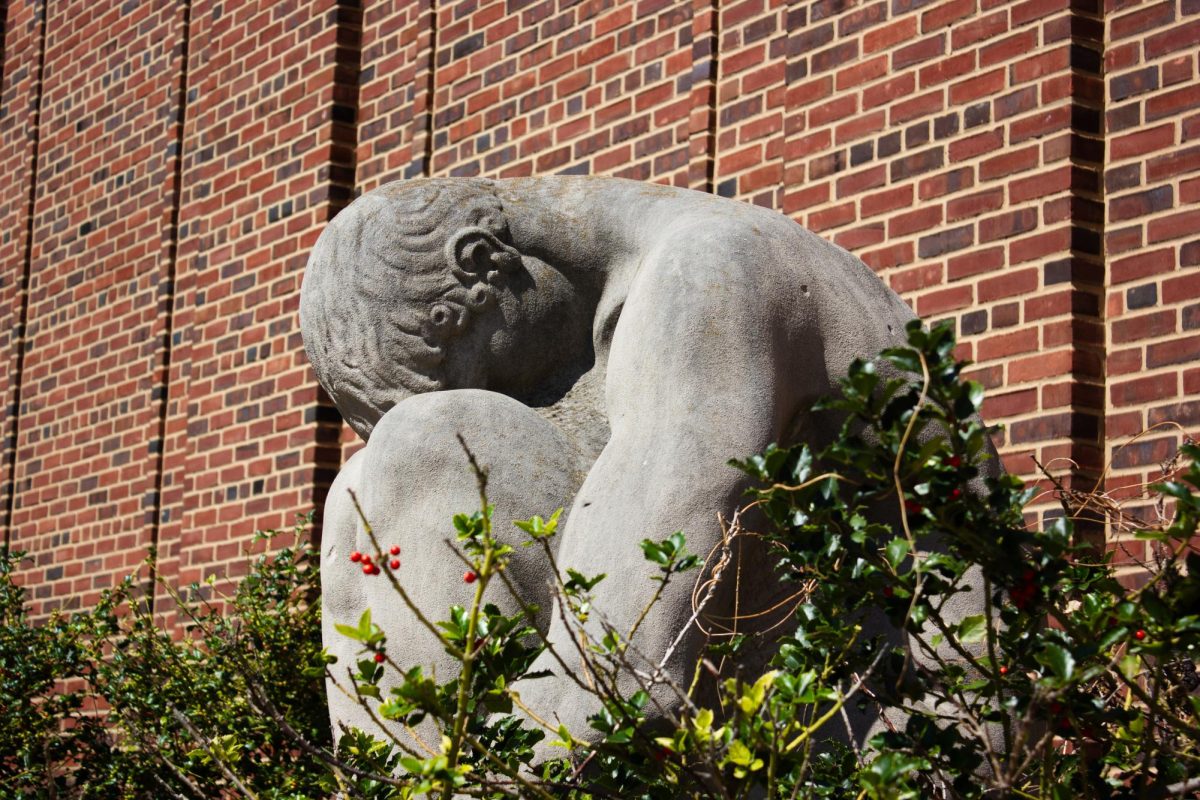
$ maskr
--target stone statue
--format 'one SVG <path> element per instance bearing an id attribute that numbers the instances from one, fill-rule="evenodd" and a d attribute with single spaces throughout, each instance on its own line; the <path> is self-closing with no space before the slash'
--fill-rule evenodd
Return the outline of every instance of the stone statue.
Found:
<path id="1" fill-rule="evenodd" d="M 326 643 L 344 663 L 353 663 L 356 645 L 331 632 L 333 622 L 353 623 L 367 606 L 387 633 L 389 652 L 401 663 L 434 665 L 443 680 L 454 665 L 382 581 L 366 580 L 346 554 L 369 547 L 347 490 L 354 489 L 382 544 L 402 547 L 400 577 L 427 616 L 441 620 L 451 604 L 468 604 L 473 588 L 462 581 L 463 565 L 446 548 L 452 514 L 478 508 L 477 488 L 456 435 L 460 433 L 490 474 L 489 488 L 501 536 L 508 521 L 568 509 L 557 543 L 559 564 L 609 577 L 596 588 L 597 604 L 621 630 L 628 630 L 656 587 L 637 542 L 684 530 L 691 553 L 707 554 L 721 536 L 716 514 L 736 508 L 749 481 L 725 461 L 757 452 L 772 442 L 808 441 L 819 447 L 837 430 L 837 421 L 810 413 L 813 401 L 833 393 L 852 360 L 905 342 L 904 326 L 914 315 L 859 259 L 770 210 L 687 190 L 606 178 L 553 177 L 511 180 L 437 179 L 391 183 L 360 197 L 330 223 L 314 247 L 301 292 L 301 320 L 306 349 L 321 384 L 366 446 L 345 464 L 326 502 L 322 564 Z M 656 659 L 664 653 L 691 616 L 691 581 L 676 581 L 638 632 L 638 648 Z M 582 736 L 591 707 L 566 679 L 542 679 L 519 687 L 526 704 Z M 547 569 L 536 549 L 519 550 L 510 573 L 526 596 L 545 610 L 538 623 L 557 642 L 567 631 L 549 616 Z M 743 609 L 776 593 L 763 553 L 743 552 Z M 686 634 L 666 666 L 686 686 L 705 641 L 697 629 Z M 329 699 L 334 723 L 373 727 L 354 702 L 331 685 Z M 731 614 L 732 594 L 726 591 L 716 599 L 713 614 Z"/>

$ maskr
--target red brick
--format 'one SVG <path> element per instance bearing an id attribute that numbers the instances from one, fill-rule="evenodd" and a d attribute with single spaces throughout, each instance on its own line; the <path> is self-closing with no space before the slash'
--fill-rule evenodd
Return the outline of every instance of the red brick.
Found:
<path id="1" fill-rule="evenodd" d="M 1071 234 L 1070 229 L 1065 227 L 1060 229 L 1012 240 L 1008 248 L 1010 263 L 1017 264 L 1036 259 L 1042 258 L 1055 253 L 1067 252 L 1070 248 Z"/>
<path id="2" fill-rule="evenodd" d="M 907 72 L 863 89 L 863 109 L 873 109 L 889 104 L 899 97 L 907 96 L 913 92 L 916 86 L 915 72 Z"/>
<path id="3" fill-rule="evenodd" d="M 970 286 L 957 286 L 923 294 L 917 299 L 917 313 L 923 316 L 940 314 L 969 306 L 972 302 L 972 290 Z"/>
<path id="4" fill-rule="evenodd" d="M 1144 404 L 1157 401 L 1176 396 L 1178 384 L 1178 377 L 1174 373 L 1169 373 L 1114 383 L 1110 389 L 1110 398 L 1113 405 L 1118 407 Z"/>
<path id="5" fill-rule="evenodd" d="M 949 90 L 949 101 L 956 105 L 965 105 L 986 96 L 994 96 L 1004 89 L 1006 83 L 1005 72 L 1002 68 L 971 77 L 952 85 Z"/>
<path id="6" fill-rule="evenodd" d="M 1036 290 L 1039 284 L 1039 269 L 1026 269 L 992 278 L 981 280 L 978 285 L 978 302 L 986 303 L 1003 298 L 1026 294 Z"/>
<path id="7" fill-rule="evenodd" d="M 1021 383 L 1069 374 L 1074 364 L 1074 353 L 1069 350 L 1061 350 L 1053 352 L 1039 354 L 1031 357 L 1014 359 L 1007 363 L 1007 376 L 1009 385 Z"/>
<path id="8" fill-rule="evenodd" d="M 1038 149 L 1035 144 L 1022 149 L 1005 153 L 986 160 L 980 165 L 980 180 L 990 180 L 1031 169 L 1038 163 Z"/>
<path id="9" fill-rule="evenodd" d="M 924 264 L 913 268 L 899 271 L 892 273 L 889 279 L 889 283 L 892 289 L 898 293 L 907 294 L 930 287 L 942 285 L 943 281 L 943 271 L 940 264 Z"/>
<path id="10" fill-rule="evenodd" d="M 1007 238 L 1033 230 L 1037 226 L 1038 218 L 1037 210 L 1033 208 L 1026 208 L 1007 212 L 979 221 L 979 243 L 984 243 L 1003 238 Z"/>
<path id="11" fill-rule="evenodd" d="M 1146 181 L 1155 183 L 1187 173 L 1200 172 L 1200 145 L 1174 150 L 1167 154 L 1148 160 L 1146 164 Z M 1172 136 L 1164 146 L 1168 146 L 1174 142 Z M 1173 129 L 1173 125 L 1161 126 L 1169 130 Z M 1200 95 L 1195 102 L 1200 106 Z"/>
<path id="12" fill-rule="evenodd" d="M 1110 376 L 1128 374 L 1143 370 L 1142 352 L 1141 348 L 1132 348 L 1110 352 L 1106 361 L 1106 367 Z"/>
<path id="13" fill-rule="evenodd" d="M 939 90 L 896 103 L 889 110 L 889 124 L 898 125 L 916 118 L 936 113 L 944 109 L 943 91 Z"/>
<path id="14" fill-rule="evenodd" d="M 993 247 L 954 257 L 947 262 L 947 273 L 950 280 L 957 280 L 979 274 L 983 274 L 999 270 L 1004 264 L 1004 249 L 1000 247 Z"/>
<path id="15" fill-rule="evenodd" d="M 1008 30 L 1008 15 L 1006 9 L 986 16 L 975 18 L 955 28 L 952 32 L 952 50 L 962 50 L 983 40 L 991 38 Z"/>
<path id="16" fill-rule="evenodd" d="M 1042 170 L 1028 177 L 1015 179 L 1009 184 L 1009 198 L 1011 203 L 1020 203 L 1054 194 L 1068 190 L 1071 185 L 1074 166 L 1066 165 L 1048 169 Z"/>
<path id="17" fill-rule="evenodd" d="M 950 2 L 943 2 L 921 15 L 921 29 L 924 34 L 952 24 L 965 18 L 975 11 L 975 0 L 950 0 Z"/>
<path id="18" fill-rule="evenodd" d="M 863 53 L 875 53 L 886 49 L 900 42 L 911 40 L 917 34 L 917 19 L 913 17 L 891 20 L 888 23 L 866 33 L 863 38 Z M 893 68 L 897 67 L 893 63 Z"/>
<path id="19" fill-rule="evenodd" d="M 959 139 L 951 143 L 949 149 L 949 155 L 952 162 L 964 161 L 986 153 L 1001 149 L 1005 146 L 1005 137 L 1002 129 L 997 128 L 989 131 L 984 131 L 974 135 Z"/>
<path id="20" fill-rule="evenodd" d="M 946 43 L 945 34 L 938 34 L 923 39 L 898 49 L 892 54 L 892 71 L 898 71 L 911 65 L 932 59 L 945 53 Z"/>
<path id="21" fill-rule="evenodd" d="M 1176 328 L 1176 313 L 1172 310 L 1163 310 L 1116 320 L 1111 324 L 1111 335 L 1114 343 L 1126 343 L 1155 337 L 1174 332 Z"/>
<path id="22" fill-rule="evenodd" d="M 1111 38 L 1115 41 L 1134 35 L 1170 22 L 1174 20 L 1174 9 L 1175 3 L 1171 0 L 1165 2 L 1149 4 L 1132 12 L 1113 17 L 1110 23 Z"/>
<path id="23" fill-rule="evenodd" d="M 861 61 L 857 63 L 839 70 L 836 76 L 836 89 L 841 90 L 851 89 L 870 82 L 887 74 L 888 60 L 886 55 L 879 56 Z"/>
<path id="24" fill-rule="evenodd" d="M 1144 114 L 1146 121 L 1153 121 L 1161 118 L 1186 112 L 1194 109 L 1197 104 L 1195 86 L 1186 86 L 1166 92 L 1158 93 L 1146 100 Z"/>
<path id="25" fill-rule="evenodd" d="M 1000 394 L 989 394 L 985 397 L 982 412 L 984 417 L 989 420 L 1009 418 L 1038 410 L 1038 393 L 1036 389 L 1024 389 L 1022 390 Z"/>
<path id="26" fill-rule="evenodd" d="M 960 79 L 974 69 L 976 56 L 974 50 L 965 52 L 958 52 L 940 61 L 920 69 L 919 74 L 921 88 L 926 88 L 952 80 Z"/>
<path id="27" fill-rule="evenodd" d="M 913 187 L 910 183 L 893 189 L 872 193 L 860 200 L 860 210 L 863 217 L 873 216 L 910 205 L 913 198 Z"/>
<path id="28" fill-rule="evenodd" d="M 1195 51 L 1196 45 L 1200 40 L 1200 20 L 1194 20 L 1190 22 L 1179 25 L 1167 31 L 1146 37 L 1144 45 L 1145 55 L 1146 60 L 1156 59 L 1173 52 L 1181 50 Z"/>
<path id="29" fill-rule="evenodd" d="M 861 258 L 875 271 L 881 271 L 913 262 L 914 256 L 914 245 L 910 242 L 903 242 L 860 254 Z"/>
<path id="30" fill-rule="evenodd" d="M 1155 368 L 1200 360 L 1200 336 L 1192 336 L 1161 343 L 1149 345 L 1146 352 L 1146 367 Z"/>
<path id="31" fill-rule="evenodd" d="M 984 338 L 977 343 L 977 360 L 986 361 L 1034 351 L 1038 349 L 1039 336 L 1037 328 L 1027 328 L 1010 333 Z"/>
<path id="32" fill-rule="evenodd" d="M 1110 265 L 1110 279 L 1115 286 L 1120 284 L 1173 270 L 1175 265 L 1174 251 L 1171 247 L 1147 252 L 1140 253 L 1113 261 Z"/>
<path id="33" fill-rule="evenodd" d="M 1166 124 L 1152 128 L 1114 137 L 1111 141 L 1109 153 L 1112 160 L 1117 161 L 1139 156 L 1171 146 L 1175 143 L 1174 125 Z M 1155 181 L 1161 178 L 1150 178 Z"/>
<path id="34" fill-rule="evenodd" d="M 1192 273 L 1176 278 L 1169 279 L 1162 281 L 1161 301 L 1166 304 L 1172 304 L 1200 298 L 1200 273 Z"/>
<path id="35" fill-rule="evenodd" d="M 977 217 L 984 213 L 998 209 L 1004 204 L 1004 189 L 997 187 L 947 201 L 946 212 L 946 220 L 951 221 L 971 217 Z M 984 229 L 981 222 L 980 235 L 982 242 L 985 238 Z"/>
<path id="36" fill-rule="evenodd" d="M 806 220 L 807 227 L 817 232 L 848 223 L 855 219 L 854 202 L 849 202 L 817 211 L 809 214 Z"/>
<path id="37" fill-rule="evenodd" d="M 873 223 L 838 232 L 834 237 L 835 244 L 848 250 L 856 251 L 862 248 L 878 244 L 885 240 L 884 223 Z"/>
<path id="38" fill-rule="evenodd" d="M 937 206 L 928 206 L 890 218 L 888 223 L 888 238 L 894 238 L 911 234 L 929 229 L 941 223 L 943 218 L 942 209 Z"/>
<path id="39" fill-rule="evenodd" d="M 1033 56 L 1019 59 L 1012 65 L 1012 84 L 1029 82 L 1048 75 L 1067 70 L 1069 66 L 1069 47 L 1058 47 L 1048 52 Z"/>
<path id="40" fill-rule="evenodd" d="M 1146 226 L 1148 243 L 1156 243 L 1173 239 L 1195 236 L 1200 229 L 1200 208 L 1167 216 L 1152 220 Z"/>
<path id="41" fill-rule="evenodd" d="M 980 53 L 980 67 L 987 67 L 998 63 L 1011 61 L 1024 57 L 1030 52 L 1037 48 L 1038 38 L 1036 29 L 1028 29 L 1014 34 L 1004 39 L 981 48 Z"/>
<path id="42" fill-rule="evenodd" d="M 837 196 L 841 198 L 860 193 L 866 190 L 883 186 L 886 181 L 886 167 L 882 164 L 847 176 L 837 180 Z"/>

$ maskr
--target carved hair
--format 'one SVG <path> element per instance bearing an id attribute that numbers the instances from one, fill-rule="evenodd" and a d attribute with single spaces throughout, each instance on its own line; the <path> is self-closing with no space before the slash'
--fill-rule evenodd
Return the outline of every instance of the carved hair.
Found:
<path id="1" fill-rule="evenodd" d="M 490 181 L 479 179 L 432 179 L 391 183 L 364 195 L 336 216 L 320 236 L 310 256 L 301 290 L 300 319 L 306 349 L 319 381 L 352 427 L 366 440 L 381 416 L 403 397 L 445 388 L 439 369 L 449 343 L 466 329 L 472 315 L 494 301 L 493 287 L 498 273 L 516 268 L 516 254 L 502 253 L 479 259 L 478 238 L 489 235 L 507 243 L 508 233 L 504 210 Z"/>

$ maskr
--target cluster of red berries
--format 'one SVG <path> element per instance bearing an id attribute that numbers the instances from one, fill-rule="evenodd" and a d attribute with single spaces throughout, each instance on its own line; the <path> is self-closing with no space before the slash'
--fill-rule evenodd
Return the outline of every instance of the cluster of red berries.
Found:
<path id="1" fill-rule="evenodd" d="M 362 564 L 362 570 L 365 575 L 376 575 L 380 573 L 380 567 L 374 561 L 371 555 L 362 553 L 358 551 L 354 551 L 348 556 L 351 562 Z M 390 555 L 394 557 L 388 562 L 389 568 L 393 570 L 399 569 L 401 565 L 400 559 L 396 558 L 401 552 L 399 545 L 392 545 L 389 550 Z"/>
<path id="2" fill-rule="evenodd" d="M 1033 601 L 1039 590 L 1036 582 L 1037 574 L 1033 569 L 1026 569 L 1022 574 L 1020 581 L 1010 592 L 1010 598 L 1018 610 L 1023 610 Z"/>

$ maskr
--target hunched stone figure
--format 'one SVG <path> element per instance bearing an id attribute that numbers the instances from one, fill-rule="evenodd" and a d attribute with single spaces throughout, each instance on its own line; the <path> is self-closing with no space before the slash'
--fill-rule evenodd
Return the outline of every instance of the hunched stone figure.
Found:
<path id="1" fill-rule="evenodd" d="M 597 587 L 597 607 L 626 632 L 655 588 L 637 542 L 683 529 L 692 552 L 705 553 L 721 538 L 716 513 L 733 511 L 747 486 L 745 476 L 724 464 L 775 443 L 805 440 L 819 446 L 838 429 L 836 421 L 809 413 L 812 402 L 833 392 L 852 360 L 901 343 L 912 311 L 859 260 L 775 212 L 697 192 L 615 179 L 554 177 L 512 180 L 436 179 L 392 183 L 361 196 L 330 223 L 313 249 L 300 298 L 305 346 L 320 382 L 366 446 L 345 464 L 326 501 L 322 566 L 326 644 L 350 664 L 356 647 L 331 631 L 333 622 L 353 623 L 368 605 L 388 635 L 389 652 L 401 662 L 433 664 L 442 678 L 454 666 L 381 580 L 366 580 L 346 554 L 369 546 L 346 490 L 355 489 L 382 543 L 402 546 L 401 578 L 428 617 L 442 619 L 449 605 L 470 601 L 462 565 L 445 547 L 451 514 L 478 507 L 476 486 L 456 437 L 459 432 L 489 471 L 498 527 L 563 506 L 570 510 L 557 542 L 559 564 L 609 577 Z M 690 616 L 691 581 L 676 581 L 638 633 L 638 647 L 655 659 L 662 655 Z M 579 737 L 593 708 L 563 679 L 545 679 L 518 686 L 525 701 L 547 719 L 557 715 Z M 539 622 L 560 645 L 566 629 L 548 614 L 546 569 L 535 550 L 520 550 L 510 572 L 527 597 L 546 610 Z M 743 552 L 741 608 L 763 607 L 776 588 L 764 575 L 763 553 Z M 685 686 L 704 638 L 693 629 L 667 665 Z M 356 704 L 330 685 L 333 724 L 373 727 Z M 711 608 L 714 615 L 730 614 L 733 595 L 726 590 Z"/>

